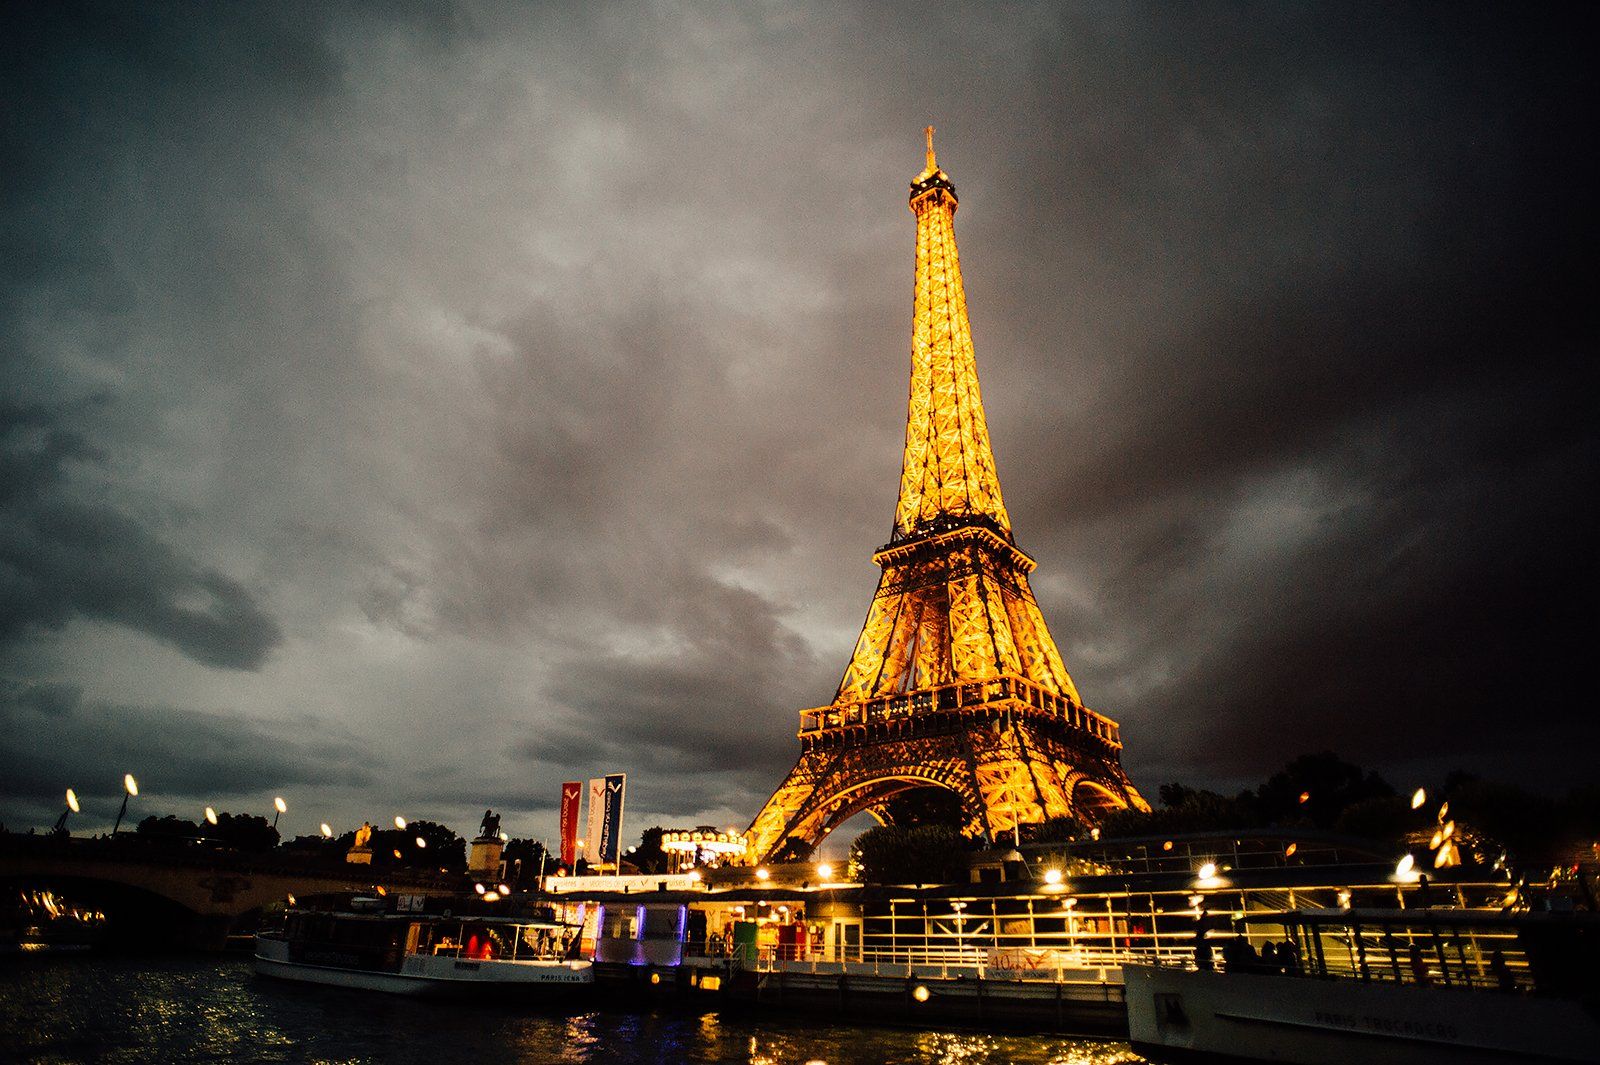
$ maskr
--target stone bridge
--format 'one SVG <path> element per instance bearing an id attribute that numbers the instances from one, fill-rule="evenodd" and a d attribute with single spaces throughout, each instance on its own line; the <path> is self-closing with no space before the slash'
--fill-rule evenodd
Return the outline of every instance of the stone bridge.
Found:
<path id="1" fill-rule="evenodd" d="M 156 843 L 136 838 L 106 839 L 12 836 L 0 838 L 0 884 L 7 888 L 52 889 L 79 906 L 91 906 L 108 914 L 112 934 L 121 941 L 220 950 L 230 932 L 252 930 L 253 921 L 268 904 L 285 901 L 288 896 L 384 891 L 440 894 L 462 890 L 467 884 L 463 875 L 387 870 L 277 852 L 263 854 Z"/>

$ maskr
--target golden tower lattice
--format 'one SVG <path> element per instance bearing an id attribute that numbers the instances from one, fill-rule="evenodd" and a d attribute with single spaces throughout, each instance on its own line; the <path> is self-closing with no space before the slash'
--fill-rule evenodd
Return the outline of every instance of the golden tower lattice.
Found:
<path id="1" fill-rule="evenodd" d="M 926 167 L 910 184 L 910 206 L 917 220 L 915 292 L 909 409 L 899 497 L 891 540 L 872 556 L 883 572 L 855 651 L 831 704 L 801 712 L 801 757 L 748 830 L 755 860 L 803 856 L 840 823 L 865 810 L 885 824 L 941 815 L 957 817 L 968 834 L 996 838 L 1020 825 L 1071 814 L 1092 822 L 1109 808 L 1148 808 L 1121 768 L 1119 726 L 1082 704 L 1027 582 L 1035 561 L 1016 546 L 1001 494 L 984 415 L 953 227 L 957 198 L 953 183 L 936 163 L 929 126 Z"/>

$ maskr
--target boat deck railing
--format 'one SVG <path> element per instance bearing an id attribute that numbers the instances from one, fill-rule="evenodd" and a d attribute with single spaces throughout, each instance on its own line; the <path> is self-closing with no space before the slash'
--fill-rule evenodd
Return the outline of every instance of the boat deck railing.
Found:
<path id="1" fill-rule="evenodd" d="M 1442 954 L 1431 946 L 1425 950 L 1419 946 L 1419 957 L 1413 957 L 1407 949 L 1391 949 L 1364 936 L 1366 957 L 1362 959 L 1351 944 L 1343 944 L 1344 956 L 1325 959 L 1324 965 L 1309 967 L 1296 963 L 1269 963 L 1256 956 L 1242 959 L 1214 958 L 1210 967 L 1216 971 L 1264 975 L 1286 975 L 1316 979 L 1334 979 L 1468 989 L 1512 991 L 1534 991 L 1535 981 L 1525 956 L 1505 955 L 1503 976 L 1471 946 L 1457 956 L 1449 948 Z M 1197 964 L 1191 952 L 1180 956 L 1138 959 L 1143 964 L 1192 970 L 1208 967 Z"/>
<path id="2" fill-rule="evenodd" d="M 730 963 L 747 971 L 921 977 L 962 978 L 1023 982 L 1073 983 L 1121 985 L 1120 958 L 1108 952 L 1012 951 L 992 952 L 975 948 L 874 949 L 807 953 L 781 947 L 761 947 L 709 952 L 689 950 L 685 955 L 685 964 L 713 965 Z"/>
<path id="3" fill-rule="evenodd" d="M 571 940 L 563 941 L 559 926 L 514 923 L 492 926 L 467 918 L 446 926 L 443 935 L 437 938 L 425 935 L 413 946 L 416 954 L 469 960 L 561 962 L 567 960 Z M 544 934 L 551 931 L 558 934 Z"/>
<path id="4" fill-rule="evenodd" d="M 525 948 L 519 943 L 515 944 L 512 950 L 504 953 L 496 952 L 486 955 L 481 952 L 471 954 L 465 953 L 466 948 L 456 943 L 437 943 L 427 948 L 421 949 L 416 953 L 439 957 L 450 957 L 466 960 L 515 961 L 537 961 L 558 962 L 569 960 L 563 952 L 549 950 L 541 951 L 531 948 Z"/>
<path id="5" fill-rule="evenodd" d="M 1251 915 L 1248 937 L 1211 934 L 1206 941 L 1210 949 L 1197 955 L 1194 949 L 1142 960 L 1147 964 L 1219 971 L 1519 993 L 1558 989 L 1566 983 L 1560 970 L 1564 959 L 1535 958 L 1513 922 L 1474 924 L 1459 918 L 1467 915 L 1416 910 L 1363 915 L 1357 912 L 1314 916 L 1306 914 Z"/>

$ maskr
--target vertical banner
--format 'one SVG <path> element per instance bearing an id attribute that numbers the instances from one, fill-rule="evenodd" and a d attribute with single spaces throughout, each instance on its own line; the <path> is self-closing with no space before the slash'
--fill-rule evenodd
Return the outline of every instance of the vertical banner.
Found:
<path id="1" fill-rule="evenodd" d="M 564 782 L 561 787 L 559 834 L 560 844 L 560 862 L 571 870 L 574 865 L 576 857 L 576 844 L 583 790 L 583 784 L 579 782 Z"/>
<path id="2" fill-rule="evenodd" d="M 588 808 L 582 855 L 591 866 L 603 861 L 599 847 L 605 799 L 605 778 L 593 778 L 588 781 Z"/>
<path id="3" fill-rule="evenodd" d="M 609 864 L 620 871 L 621 838 L 625 784 L 625 774 L 612 774 L 603 778 L 605 787 L 603 820 L 597 853 L 601 862 Z"/>

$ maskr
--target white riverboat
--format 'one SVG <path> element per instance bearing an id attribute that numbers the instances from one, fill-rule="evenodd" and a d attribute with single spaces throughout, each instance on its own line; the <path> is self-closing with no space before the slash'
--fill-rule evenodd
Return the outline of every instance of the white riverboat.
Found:
<path id="1" fill-rule="evenodd" d="M 1199 966 L 1131 963 L 1123 967 L 1131 1044 L 1155 1062 L 1225 1059 L 1317 1065 L 1509 1065 L 1521 1062 L 1600 1062 L 1600 977 L 1594 964 L 1600 925 L 1591 914 L 1496 915 L 1425 909 L 1301 911 L 1250 921 L 1250 941 L 1241 936 L 1225 942 L 1221 968 L 1209 963 L 1210 950 L 1198 951 Z M 1272 958 L 1262 958 L 1244 943 L 1262 940 L 1267 922 L 1285 937 Z"/>
<path id="2" fill-rule="evenodd" d="M 258 933 L 255 941 L 254 968 L 259 975 L 294 981 L 415 996 L 498 997 L 529 1003 L 560 1003 L 592 992 L 594 979 L 592 962 L 572 956 L 573 931 L 551 921 L 501 917 L 361 911 L 295 910 L 287 916 L 283 930 Z M 375 910 L 378 900 L 356 900 Z"/>

